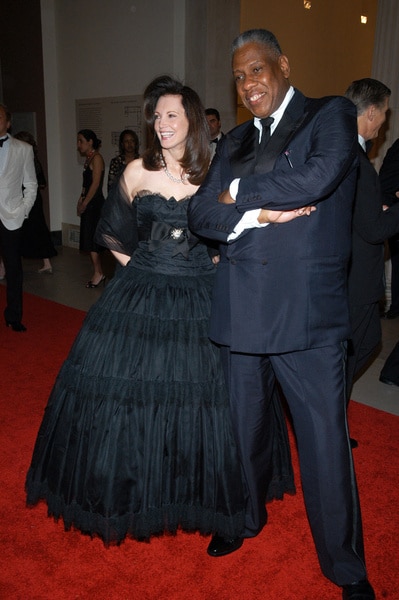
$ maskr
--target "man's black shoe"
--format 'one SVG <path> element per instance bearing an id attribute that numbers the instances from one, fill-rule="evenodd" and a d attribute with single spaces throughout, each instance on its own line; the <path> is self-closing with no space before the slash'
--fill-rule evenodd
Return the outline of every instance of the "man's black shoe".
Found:
<path id="1" fill-rule="evenodd" d="M 394 386 L 398 386 L 399 385 L 390 380 L 382 376 L 380 376 L 379 379 L 379 381 L 388 385 Z"/>
<path id="2" fill-rule="evenodd" d="M 227 540 L 222 537 L 218 535 L 213 535 L 210 543 L 207 549 L 207 554 L 213 557 L 218 557 L 227 555 L 237 550 L 242 546 L 243 542 L 243 538 L 239 537 Z"/>
<path id="3" fill-rule="evenodd" d="M 399 311 L 397 310 L 393 310 L 389 309 L 385 314 L 385 318 L 389 319 L 393 319 L 399 317 Z"/>
<path id="4" fill-rule="evenodd" d="M 375 594 L 373 589 L 370 583 L 366 579 L 355 583 L 343 586 L 342 599 L 345 600 L 375 600 Z"/>
<path id="5" fill-rule="evenodd" d="M 12 328 L 13 331 L 20 332 L 24 332 L 26 331 L 26 327 L 20 322 L 18 321 L 14 321 L 10 322 L 6 321 L 6 326 L 10 328 Z"/>

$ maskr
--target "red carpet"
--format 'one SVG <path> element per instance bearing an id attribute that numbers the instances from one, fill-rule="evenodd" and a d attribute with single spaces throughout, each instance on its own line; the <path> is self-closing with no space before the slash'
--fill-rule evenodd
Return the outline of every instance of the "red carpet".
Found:
<path id="1" fill-rule="evenodd" d="M 2 326 L 0 330 L 0 421 L 0 459 L 1 477 L 0 500 L 0 600 L 148 600 L 332 600 L 341 598 L 341 591 L 321 575 L 305 515 L 299 480 L 295 447 L 293 453 L 298 490 L 297 495 L 269 505 L 269 524 L 257 538 L 245 542 L 241 550 L 225 558 L 213 559 L 206 555 L 208 539 L 197 535 L 179 534 L 175 537 L 167 536 L 144 543 L 127 540 L 119 547 L 105 548 L 99 539 L 92 540 L 76 532 L 65 533 L 62 524 L 47 518 L 45 504 L 32 509 L 25 508 L 24 481 L 36 435 L 50 389 L 60 366 L 84 317 L 85 313 L 26 294 L 23 320 L 28 326 L 28 333 L 18 334 Z M 369 574 L 379 599 L 399 600 L 399 508 L 399 418 L 352 402 L 349 414 L 351 433 L 361 443 L 354 453 L 362 506 Z M 1 307 L 5 302 L 5 289 L 0 285 Z"/>

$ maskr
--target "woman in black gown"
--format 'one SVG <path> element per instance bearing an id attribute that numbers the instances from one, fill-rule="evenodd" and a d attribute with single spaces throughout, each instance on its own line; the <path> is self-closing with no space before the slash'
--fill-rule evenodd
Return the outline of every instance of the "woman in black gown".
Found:
<path id="1" fill-rule="evenodd" d="M 206 246 L 188 231 L 186 212 L 189 199 L 206 175 L 209 162 L 208 130 L 203 108 L 195 91 L 166 76 L 154 80 L 145 91 L 145 117 L 151 133 L 150 146 L 142 158 L 130 163 L 111 197 L 107 199 L 97 233 L 100 242 L 110 249 L 122 265 L 97 302 L 90 310 L 53 388 L 38 435 L 26 483 L 28 506 L 45 499 L 50 515 L 63 518 L 66 530 L 73 526 L 90 535 L 99 535 L 106 543 L 123 540 L 127 536 L 142 539 L 179 529 L 219 535 L 228 540 L 241 536 L 244 520 L 245 494 L 230 421 L 227 396 L 218 350 L 209 340 L 207 334 L 212 286 L 217 259 L 211 260 Z M 275 474 L 269 493 L 281 497 L 284 491 L 293 491 L 292 470 L 285 426 L 280 407 L 276 401 Z"/>

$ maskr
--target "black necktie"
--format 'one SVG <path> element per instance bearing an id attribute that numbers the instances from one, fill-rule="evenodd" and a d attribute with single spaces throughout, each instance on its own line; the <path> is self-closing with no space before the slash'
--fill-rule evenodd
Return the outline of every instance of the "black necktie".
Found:
<path id="1" fill-rule="evenodd" d="M 8 140 L 8 136 L 4 137 L 6 138 L 0 139 L 0 148 L 4 147 L 3 146 L 3 143 L 7 141 Z"/>
<path id="2" fill-rule="evenodd" d="M 261 140 L 258 147 L 258 154 L 262 152 L 266 146 L 269 141 L 271 136 L 270 131 L 271 124 L 273 123 L 274 119 L 275 118 L 269 117 L 265 118 L 260 120 L 260 121 L 262 125 L 262 135 Z"/>

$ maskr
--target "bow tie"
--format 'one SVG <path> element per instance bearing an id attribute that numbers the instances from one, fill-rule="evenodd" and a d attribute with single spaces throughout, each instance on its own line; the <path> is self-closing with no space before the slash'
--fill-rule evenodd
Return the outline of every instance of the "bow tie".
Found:
<path id="1" fill-rule="evenodd" d="M 5 142 L 9 139 L 7 135 L 5 138 L 1 139 L 0 140 L 0 148 L 2 148 L 4 143 Z"/>
<path id="2" fill-rule="evenodd" d="M 211 143 L 213 143 L 217 144 L 219 140 L 217 139 L 219 138 L 214 138 L 216 139 L 211 140 Z"/>

